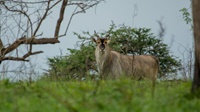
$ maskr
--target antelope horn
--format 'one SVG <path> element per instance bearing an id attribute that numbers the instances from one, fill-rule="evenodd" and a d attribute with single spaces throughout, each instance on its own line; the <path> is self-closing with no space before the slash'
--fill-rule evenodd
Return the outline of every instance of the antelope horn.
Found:
<path id="1" fill-rule="evenodd" d="M 97 38 L 101 38 L 100 37 L 96 32 L 94 29 L 94 34 Z"/>
<path id="2" fill-rule="evenodd" d="M 111 30 L 109 30 L 107 35 L 105 37 L 106 39 L 110 36 Z"/>

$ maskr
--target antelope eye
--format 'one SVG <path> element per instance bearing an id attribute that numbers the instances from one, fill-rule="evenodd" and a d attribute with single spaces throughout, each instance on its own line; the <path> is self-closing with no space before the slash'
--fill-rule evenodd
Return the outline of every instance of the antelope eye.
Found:
<path id="1" fill-rule="evenodd" d="M 99 40 L 97 43 L 100 44 Z"/>
<path id="2" fill-rule="evenodd" d="M 106 40 L 104 43 L 107 44 Z"/>

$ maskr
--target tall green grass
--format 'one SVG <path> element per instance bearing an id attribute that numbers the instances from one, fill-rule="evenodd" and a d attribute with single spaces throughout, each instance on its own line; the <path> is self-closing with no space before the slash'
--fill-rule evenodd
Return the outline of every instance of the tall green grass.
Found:
<path id="1" fill-rule="evenodd" d="M 157 82 L 154 97 L 152 97 L 152 86 L 150 82 L 144 81 L 137 81 L 126 79 L 122 79 L 120 80 L 113 80 L 99 81 L 98 83 L 94 81 L 76 81 L 60 82 L 40 81 L 34 82 L 30 84 L 26 82 L 22 82 L 12 83 L 7 80 L 0 81 L 0 112 L 200 112 L 200 99 L 193 97 L 189 94 L 190 92 L 191 82 L 183 82 L 179 81 L 169 82 L 168 81 L 162 82 Z"/>

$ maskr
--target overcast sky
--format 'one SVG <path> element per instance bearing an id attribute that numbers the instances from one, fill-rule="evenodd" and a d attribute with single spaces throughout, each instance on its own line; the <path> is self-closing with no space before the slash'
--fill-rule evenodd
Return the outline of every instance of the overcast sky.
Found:
<path id="1" fill-rule="evenodd" d="M 41 69 L 49 67 L 46 65 L 47 57 L 51 57 L 60 55 L 60 49 L 64 55 L 67 53 L 67 48 L 74 48 L 76 41 L 77 43 L 77 38 L 73 34 L 74 31 L 80 33 L 83 31 L 88 31 L 92 33 L 95 29 L 98 32 L 107 31 L 113 20 L 116 25 L 124 24 L 128 26 L 140 28 L 139 27 L 151 28 L 153 33 L 157 36 L 159 31 L 159 26 L 157 22 L 159 20 L 161 20 L 163 24 L 166 29 L 166 34 L 164 38 L 164 42 L 169 45 L 173 42 L 171 49 L 171 52 L 175 55 L 179 57 L 181 56 L 179 50 L 182 49 L 182 45 L 189 48 L 192 44 L 192 33 L 190 29 L 190 26 L 186 24 L 182 17 L 182 13 L 179 10 L 185 7 L 189 8 L 190 4 L 190 0 L 106 0 L 106 2 L 102 2 L 96 7 L 92 9 L 89 9 L 86 13 L 77 15 L 74 17 L 71 23 L 70 28 L 66 37 L 62 37 L 60 40 L 61 43 L 54 45 L 43 45 L 38 47 L 34 47 L 35 49 L 39 49 L 44 51 L 45 53 L 36 56 L 32 56 L 35 58 L 31 62 L 37 63 L 37 67 Z M 51 24 L 52 19 L 57 19 L 56 14 L 48 18 L 46 22 L 40 30 L 44 30 L 44 37 L 53 34 L 53 32 L 47 32 L 56 25 Z M 66 11 L 67 18 L 69 18 L 69 13 L 74 9 L 70 8 L 67 8 Z M 66 26 L 67 21 L 61 24 Z M 134 16 L 134 12 L 136 12 L 137 16 Z M 62 28 L 61 32 L 65 30 Z"/>
<path id="2" fill-rule="evenodd" d="M 94 30 L 99 32 L 107 30 L 111 24 L 111 20 L 117 25 L 124 24 L 128 26 L 135 27 L 140 27 L 151 28 L 153 33 L 157 36 L 159 31 L 159 26 L 157 22 L 159 20 L 161 20 L 163 24 L 166 29 L 166 34 L 164 38 L 164 43 L 171 45 L 171 42 L 173 42 L 171 50 L 177 57 L 181 54 L 177 51 L 182 45 L 187 46 L 192 44 L 192 31 L 190 30 L 190 26 L 186 24 L 182 16 L 182 14 L 179 10 L 185 7 L 189 8 L 190 4 L 190 0 L 107 0 L 101 3 L 95 8 L 89 10 L 84 14 L 80 14 L 74 17 L 71 24 L 70 29 L 67 36 L 61 39 L 61 43 L 56 45 L 55 50 L 58 53 L 54 53 L 50 50 L 45 50 L 45 52 L 50 52 L 45 55 L 48 56 L 52 56 L 59 55 L 59 51 L 58 48 L 62 49 L 65 54 L 66 48 L 73 47 L 76 42 L 76 38 L 73 34 L 74 31 L 80 33 L 83 31 L 90 31 L 92 34 Z M 134 12 L 137 12 L 137 14 L 134 18 Z"/>
<path id="3" fill-rule="evenodd" d="M 66 37 L 61 38 L 61 43 L 56 45 L 55 50 L 59 52 L 57 49 L 59 48 L 66 52 L 66 48 L 73 47 L 76 42 L 76 38 L 73 34 L 74 31 L 80 33 L 83 31 L 90 31 L 91 33 L 95 30 L 99 32 L 107 30 L 111 24 L 111 20 L 117 25 L 124 24 L 128 26 L 135 27 L 142 27 L 151 28 L 153 33 L 157 35 L 159 31 L 159 26 L 157 22 L 159 20 L 161 20 L 163 24 L 166 29 L 166 34 L 164 40 L 165 43 L 170 44 L 173 37 L 173 44 L 172 49 L 175 53 L 179 44 L 185 45 L 192 43 L 192 33 L 190 29 L 190 26 L 186 24 L 182 17 L 182 13 L 179 10 L 185 7 L 187 8 L 191 5 L 189 0 L 108 0 L 101 3 L 95 8 L 88 10 L 87 13 L 78 15 L 73 18 L 70 28 Z M 54 56 L 58 53 L 51 53 L 47 56 Z M 137 15 L 133 18 L 134 12 L 137 12 Z M 45 50 L 45 52 L 52 52 L 52 50 Z M 66 13 L 70 12 L 68 8 Z M 51 21 L 49 18 L 49 22 Z M 53 19 L 55 18 L 50 18 Z"/>

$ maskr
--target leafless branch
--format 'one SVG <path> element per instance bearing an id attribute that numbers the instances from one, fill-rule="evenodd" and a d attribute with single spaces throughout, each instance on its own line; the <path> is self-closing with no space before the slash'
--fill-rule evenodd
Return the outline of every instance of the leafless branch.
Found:
<path id="1" fill-rule="evenodd" d="M 78 7 L 76 7 L 74 11 L 71 15 L 68 23 L 64 34 L 63 34 L 58 37 L 62 37 L 66 35 L 68 30 L 73 17 L 75 14 L 74 14 L 76 11 Z"/>
<path id="2" fill-rule="evenodd" d="M 39 0 L 41 1 L 35 0 L 31 1 L 25 0 L 0 0 L 0 6 L 1 12 L 3 11 L 0 16 L 0 22 L 6 22 L 6 23 L 2 25 L 0 30 L 4 29 L 2 36 L 2 30 L 1 33 L 1 39 L 3 40 L 2 43 L 0 51 L 0 62 L 4 61 L 5 60 L 28 61 L 27 58 L 32 55 L 36 55 L 37 54 L 42 53 L 42 51 L 36 52 L 32 51 L 33 45 L 54 44 L 59 43 L 59 42 L 58 38 L 66 35 L 72 20 L 75 15 L 80 13 L 84 13 L 89 9 L 93 7 L 98 5 L 101 1 L 105 1 L 103 0 L 49 0 Z M 41 33 L 37 33 L 42 29 L 40 29 L 47 17 L 51 15 L 54 10 L 55 12 L 54 7 L 59 9 L 59 14 L 58 19 L 54 22 L 56 26 L 54 30 L 54 35 L 53 35 L 49 37 L 43 37 L 43 32 Z M 64 34 L 60 35 L 61 24 L 64 19 L 65 15 L 65 11 L 67 6 L 74 6 L 75 8 L 71 15 L 67 24 L 64 28 L 65 28 L 65 30 Z M 24 53 L 20 52 L 19 48 L 21 48 L 20 45 L 27 45 L 27 51 Z M 4 41 L 6 37 L 7 41 Z"/>
<path id="3" fill-rule="evenodd" d="M 3 57 L 0 62 L 0 63 L 5 60 L 18 61 L 30 61 L 26 59 L 28 57 L 32 55 L 34 55 L 39 54 L 44 52 L 42 51 L 38 51 L 36 52 L 32 52 L 34 53 L 30 52 L 26 53 L 24 56 L 20 57 L 11 57 L 13 56 Z"/>
<path id="4" fill-rule="evenodd" d="M 194 49 L 193 51 L 194 45 L 193 47 L 185 46 L 181 44 L 180 43 L 182 49 L 183 47 L 183 50 L 178 49 L 180 54 L 182 55 L 182 59 L 181 62 L 182 66 L 180 70 L 181 74 L 185 81 L 186 80 L 192 80 L 192 74 L 194 63 L 194 57 L 193 53 L 194 55 Z"/>
<path id="5" fill-rule="evenodd" d="M 63 0 L 60 10 L 60 14 L 58 19 L 57 22 L 54 35 L 55 38 L 58 38 L 59 33 L 60 29 L 61 22 L 63 21 L 65 9 L 67 5 L 68 1 L 69 0 Z"/>
<path id="6" fill-rule="evenodd" d="M 159 28 L 159 34 L 158 35 L 160 39 L 163 39 L 165 35 L 166 31 L 166 29 L 163 24 L 162 22 L 162 18 L 161 20 L 157 20 L 157 22 L 159 26 L 160 30 Z"/>
<path id="7" fill-rule="evenodd" d="M 27 17 L 28 20 L 30 24 L 31 28 L 31 35 L 33 31 L 33 25 L 31 20 L 29 16 L 25 11 L 21 10 L 13 10 L 6 5 L 4 1 L 3 4 L 3 5 L 5 8 L 6 9 L 11 12 L 17 12 L 24 15 L 26 17 Z"/>
<path id="8" fill-rule="evenodd" d="M 35 36 L 43 21 L 46 17 L 49 10 L 50 4 L 51 1 L 49 0 L 48 3 L 46 10 L 42 18 L 41 18 L 37 27 L 33 34 L 33 36 Z"/>
<path id="9" fill-rule="evenodd" d="M 68 30 L 71 22 L 74 16 L 80 13 L 85 13 L 86 11 L 87 10 L 93 7 L 98 5 L 100 2 L 105 1 L 103 0 L 94 0 L 87 2 L 89 1 L 84 2 L 80 0 L 75 1 L 77 2 L 69 1 L 70 2 L 66 5 L 69 6 L 76 6 L 73 12 L 70 17 L 69 21 L 66 28 L 65 27 L 65 31 L 64 34 L 63 34 L 57 37 L 59 38 L 65 36 L 66 36 Z"/>
<path id="10" fill-rule="evenodd" d="M 22 4 L 22 3 L 25 4 L 40 4 L 44 3 L 49 2 L 49 0 L 37 1 L 30 1 L 32 2 L 28 1 L 22 1 L 16 0 L 12 0 L 12 2 Z M 5 1 L 3 2 L 7 1 L 11 1 L 9 0 L 1 0 L 0 2 L 1 2 Z"/>

